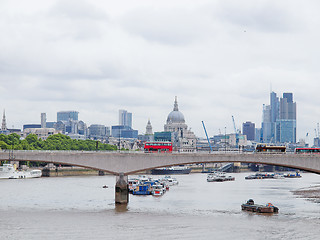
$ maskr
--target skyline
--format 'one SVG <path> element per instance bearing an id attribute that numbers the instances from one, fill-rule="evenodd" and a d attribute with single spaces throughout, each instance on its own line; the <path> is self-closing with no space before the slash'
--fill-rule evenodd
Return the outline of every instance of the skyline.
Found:
<path id="1" fill-rule="evenodd" d="M 118 121 L 118 109 L 125 109 L 133 114 L 133 128 L 143 133 L 149 118 L 154 131 L 162 131 L 168 115 L 173 109 L 174 96 L 178 96 L 179 109 L 184 114 L 187 124 L 198 137 L 205 137 L 201 122 L 204 121 L 209 135 L 216 135 L 226 127 L 229 133 L 233 132 L 232 115 L 240 129 L 243 122 L 250 121 L 261 127 L 263 104 L 269 104 L 269 92 L 273 91 L 280 95 L 284 92 L 292 92 L 297 103 L 297 141 L 309 134 L 309 143 L 313 141 L 315 125 L 320 121 L 318 89 L 320 85 L 318 65 L 318 45 L 320 34 L 318 28 L 320 3 L 313 1 L 302 2 L 298 1 L 259 1 L 245 0 L 240 3 L 233 1 L 160 1 L 99 1 L 91 2 L 82 0 L 48 1 L 33 0 L 26 2 L 5 0 L 0 2 L 0 29 L 3 34 L 0 40 L 0 109 L 5 109 L 8 127 L 22 128 L 23 123 L 40 123 L 40 113 L 47 112 L 47 121 L 55 121 L 57 111 L 79 110 L 79 118 L 88 124 L 116 125 Z"/>

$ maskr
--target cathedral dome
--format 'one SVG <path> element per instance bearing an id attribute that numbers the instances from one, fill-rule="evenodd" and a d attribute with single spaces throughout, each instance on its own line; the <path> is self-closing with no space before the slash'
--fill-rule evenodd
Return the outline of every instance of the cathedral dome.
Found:
<path id="1" fill-rule="evenodd" d="M 177 96 L 175 99 L 174 108 L 172 112 L 170 112 L 167 118 L 167 124 L 172 123 L 185 123 L 184 115 L 178 110 Z"/>

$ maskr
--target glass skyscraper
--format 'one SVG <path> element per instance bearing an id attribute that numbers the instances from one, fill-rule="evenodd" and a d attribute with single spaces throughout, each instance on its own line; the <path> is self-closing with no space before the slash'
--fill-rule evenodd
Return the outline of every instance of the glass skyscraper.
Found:
<path id="1" fill-rule="evenodd" d="M 126 126 L 132 128 L 132 113 L 128 112 L 125 110 L 119 110 L 119 125 Z"/>
<path id="2" fill-rule="evenodd" d="M 270 143 L 296 143 L 296 104 L 293 100 L 293 93 L 283 93 L 283 97 L 279 99 L 275 92 L 270 92 L 270 105 L 264 105 L 263 110 L 262 132 L 262 136 L 263 142 Z"/>

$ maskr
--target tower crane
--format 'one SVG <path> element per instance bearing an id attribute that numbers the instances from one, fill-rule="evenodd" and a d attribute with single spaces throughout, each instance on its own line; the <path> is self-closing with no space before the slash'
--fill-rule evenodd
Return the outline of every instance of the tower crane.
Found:
<path id="1" fill-rule="evenodd" d="M 211 152 L 213 151 L 211 144 L 209 140 L 205 126 L 204 121 L 202 121 L 202 124 L 206 135 L 207 139 Z"/>
<path id="2" fill-rule="evenodd" d="M 236 126 L 233 114 L 232 117 L 234 128 L 235 133 L 236 137 L 235 135 L 236 139 L 236 146 L 238 149 L 239 141 L 239 135 L 238 137 L 239 134 L 237 129 Z"/>

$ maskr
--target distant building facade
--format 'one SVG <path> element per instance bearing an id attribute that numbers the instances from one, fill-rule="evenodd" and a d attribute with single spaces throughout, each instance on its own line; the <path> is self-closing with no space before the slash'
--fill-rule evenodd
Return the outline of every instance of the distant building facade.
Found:
<path id="1" fill-rule="evenodd" d="M 89 138 L 92 139 L 96 140 L 99 139 L 106 139 L 108 135 L 107 132 L 107 127 L 103 125 L 97 124 L 93 124 L 89 126 Z M 110 129 L 109 130 L 110 132 Z"/>
<path id="2" fill-rule="evenodd" d="M 128 126 L 121 125 L 111 126 L 111 133 L 112 137 L 117 138 L 138 138 L 138 130 L 134 130 L 132 129 Z"/>
<path id="3" fill-rule="evenodd" d="M 36 137 L 43 139 L 41 140 L 46 140 L 49 136 L 60 133 L 60 132 L 53 128 L 27 128 L 23 130 L 23 136 L 24 138 L 28 136 L 30 134 L 34 134 L 38 136 Z"/>
<path id="4" fill-rule="evenodd" d="M 247 136 L 247 140 L 254 141 L 255 139 L 255 123 L 249 122 L 245 122 L 242 127 L 243 131 L 243 135 L 246 135 Z"/>
<path id="5" fill-rule="evenodd" d="M 66 121 L 73 120 L 78 121 L 78 116 L 79 112 L 77 111 L 59 111 L 61 112 L 57 112 L 57 122 L 62 121 Z"/>

